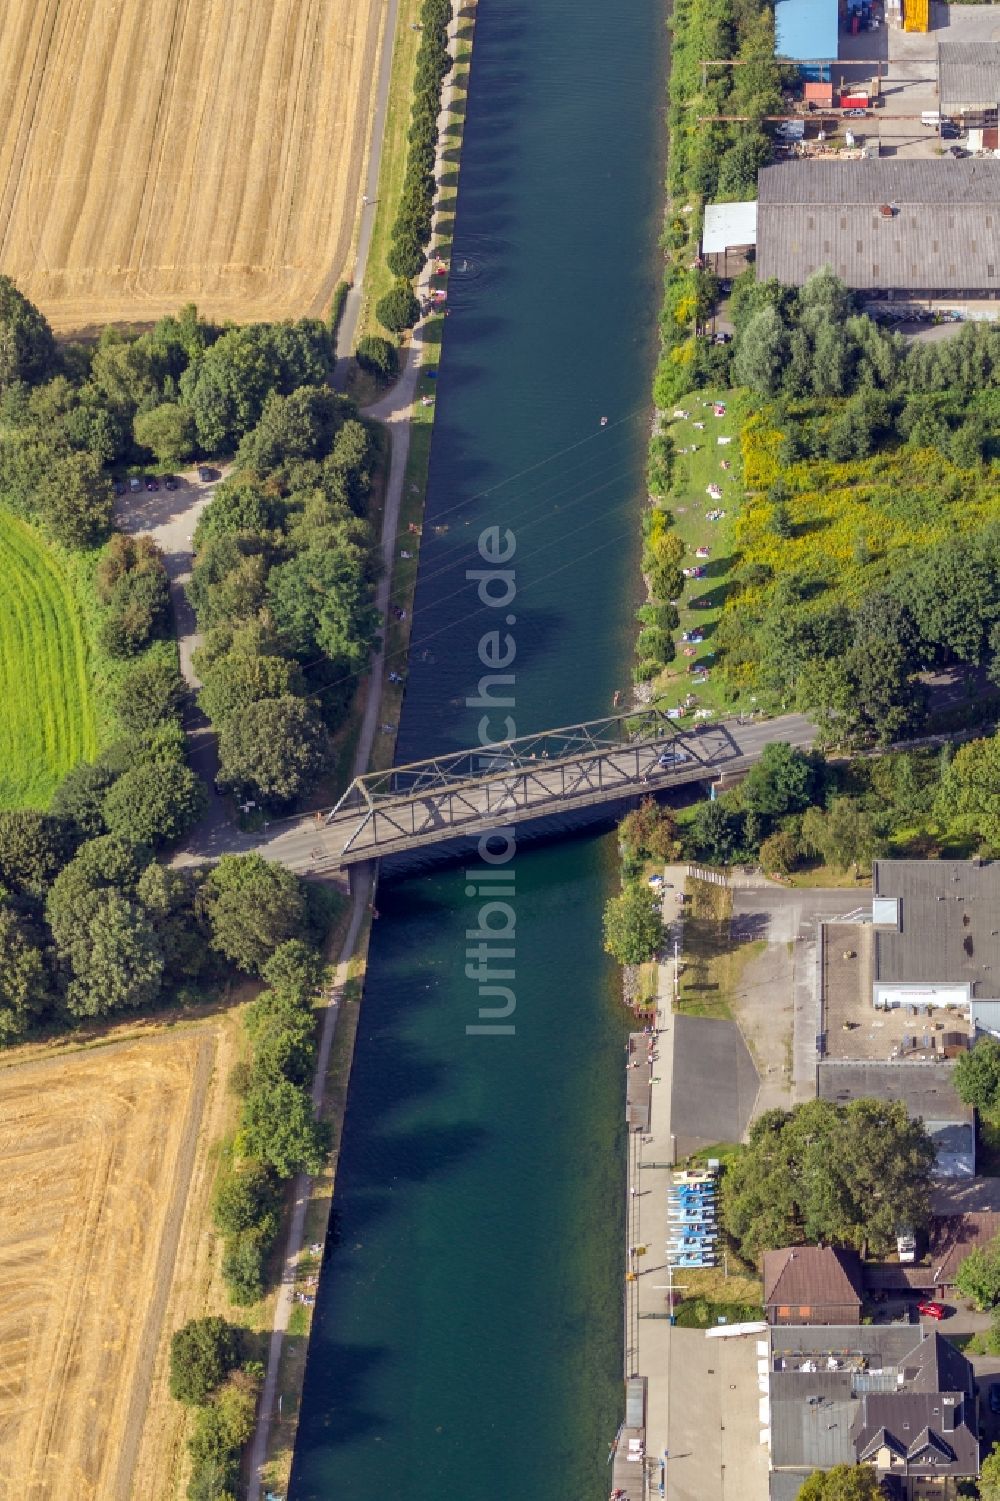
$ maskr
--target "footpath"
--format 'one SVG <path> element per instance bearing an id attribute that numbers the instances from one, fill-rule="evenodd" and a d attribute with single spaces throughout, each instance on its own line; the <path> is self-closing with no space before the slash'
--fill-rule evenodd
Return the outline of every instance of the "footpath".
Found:
<path id="1" fill-rule="evenodd" d="M 620 1489 L 620 1501 L 650 1501 L 661 1496 L 670 1501 L 767 1501 L 767 1452 L 759 1437 L 755 1336 L 710 1339 L 705 1330 L 673 1326 L 670 1321 L 672 1292 L 684 1296 L 685 1270 L 667 1266 L 668 1200 L 675 1155 L 671 1110 L 675 1033 L 676 954 L 683 956 L 684 907 L 677 897 L 685 888 L 687 865 L 664 867 L 663 918 L 667 935 L 658 972 L 657 1009 L 651 1035 L 634 1034 L 630 1052 L 640 1057 L 651 1042 L 647 1129 L 629 1132 L 626 1268 L 635 1277 L 626 1281 L 625 1378 L 639 1377 L 645 1385 L 645 1428 L 623 1430 L 611 1480 L 612 1493 Z M 644 1463 L 627 1459 L 627 1441 L 641 1430 Z"/>

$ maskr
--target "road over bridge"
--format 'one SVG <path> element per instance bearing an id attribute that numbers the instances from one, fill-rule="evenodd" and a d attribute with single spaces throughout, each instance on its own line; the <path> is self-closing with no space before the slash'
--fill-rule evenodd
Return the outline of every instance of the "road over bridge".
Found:
<path id="1" fill-rule="evenodd" d="M 498 827 L 614 802 L 628 796 L 721 777 L 749 769 L 769 743 L 783 741 L 803 748 L 813 744 L 816 726 L 800 715 L 744 722 L 734 719 L 683 730 L 660 711 L 647 710 L 556 730 L 474 750 L 452 753 L 358 778 L 331 811 L 272 825 L 269 834 L 251 844 L 267 857 L 303 873 L 322 874 L 378 857 L 403 853 L 464 836 L 476 836 Z"/>

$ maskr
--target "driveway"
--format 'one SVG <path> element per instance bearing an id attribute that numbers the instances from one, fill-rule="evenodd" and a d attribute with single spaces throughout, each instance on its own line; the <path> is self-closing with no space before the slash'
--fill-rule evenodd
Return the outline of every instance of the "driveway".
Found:
<path id="1" fill-rule="evenodd" d="M 191 575 L 193 560 L 193 536 L 199 517 L 211 500 L 217 485 L 231 469 L 231 463 L 207 470 L 214 477 L 202 482 L 196 468 L 177 475 L 178 488 L 171 492 L 162 486 L 155 492 L 128 493 L 116 498 L 115 515 L 116 525 L 126 534 L 151 536 L 161 549 L 169 579 L 178 646 L 180 670 L 191 693 L 184 717 L 191 766 L 211 790 L 210 805 L 196 832 L 200 843 L 216 843 L 228 822 L 224 800 L 214 790 L 219 766 L 216 739 L 208 720 L 198 707 L 195 692 L 201 686 L 192 664 L 193 653 L 202 640 L 185 587 Z M 185 863 L 181 851 L 179 863 Z"/>

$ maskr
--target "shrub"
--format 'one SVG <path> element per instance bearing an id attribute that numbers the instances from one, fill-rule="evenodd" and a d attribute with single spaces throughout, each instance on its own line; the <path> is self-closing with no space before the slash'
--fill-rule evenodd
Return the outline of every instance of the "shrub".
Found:
<path id="1" fill-rule="evenodd" d="M 238 1330 L 220 1316 L 207 1316 L 190 1321 L 172 1336 L 170 1352 L 170 1392 L 175 1399 L 197 1405 L 204 1404 L 240 1360 L 240 1339 Z"/>
<path id="2" fill-rule="evenodd" d="M 420 306 L 411 286 L 405 281 L 400 281 L 376 303 L 375 313 L 382 325 L 391 332 L 400 333 L 414 326 L 420 318 Z"/>
<path id="3" fill-rule="evenodd" d="M 360 367 L 382 383 L 387 383 L 395 377 L 398 365 L 396 346 L 388 339 L 375 335 L 367 335 L 361 339 L 358 345 L 356 357 Z"/>

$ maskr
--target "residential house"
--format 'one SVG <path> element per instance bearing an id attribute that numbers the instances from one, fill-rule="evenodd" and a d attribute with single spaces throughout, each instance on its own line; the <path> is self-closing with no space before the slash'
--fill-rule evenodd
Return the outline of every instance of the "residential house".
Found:
<path id="1" fill-rule="evenodd" d="M 862 1303 L 860 1261 L 854 1251 L 830 1247 L 799 1246 L 765 1252 L 763 1270 L 765 1316 L 769 1324 L 820 1325 L 856 1325 L 860 1323 Z"/>

